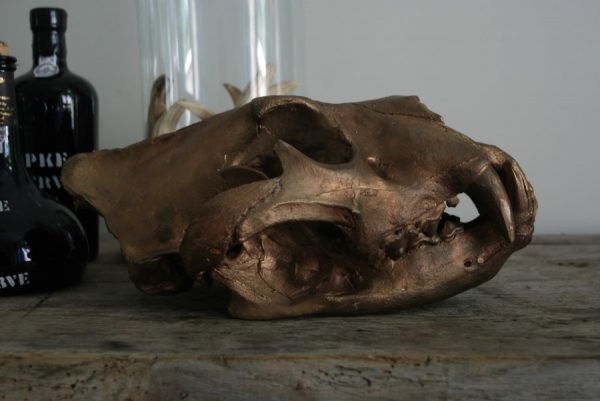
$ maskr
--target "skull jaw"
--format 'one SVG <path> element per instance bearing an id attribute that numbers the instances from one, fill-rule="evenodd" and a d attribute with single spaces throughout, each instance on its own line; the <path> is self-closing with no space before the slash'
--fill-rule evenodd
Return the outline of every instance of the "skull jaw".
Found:
<path id="1" fill-rule="evenodd" d="M 260 264 L 276 255 L 264 255 L 256 260 L 256 264 L 248 263 L 243 267 L 223 265 L 215 270 L 212 277 L 230 289 L 232 296 L 229 311 L 232 316 L 243 319 L 273 319 L 309 315 L 357 315 L 373 313 L 383 313 L 433 302 L 453 296 L 483 283 L 493 278 L 513 251 L 513 246 L 507 241 L 489 224 L 481 224 L 456 234 L 453 239 L 433 245 L 423 245 L 395 261 L 388 258 L 387 263 L 375 269 L 366 259 L 357 260 L 350 266 L 346 265 L 344 271 L 361 275 L 364 282 L 359 286 L 350 284 L 333 288 L 332 283 L 338 281 L 335 276 L 341 274 L 330 269 L 322 273 L 308 292 L 299 288 L 279 285 L 295 281 L 282 265 L 275 269 L 282 269 L 280 277 L 266 274 Z M 310 270 L 308 263 L 296 269 Z"/>

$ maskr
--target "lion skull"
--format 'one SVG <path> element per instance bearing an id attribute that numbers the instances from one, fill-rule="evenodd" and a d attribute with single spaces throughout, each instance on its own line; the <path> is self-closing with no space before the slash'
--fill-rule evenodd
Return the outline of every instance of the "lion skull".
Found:
<path id="1" fill-rule="evenodd" d="M 444 299 L 493 278 L 510 254 L 530 243 L 537 204 L 531 187 L 517 163 L 499 148 L 475 142 L 444 125 L 441 117 L 427 109 L 416 97 L 391 97 L 373 101 L 335 105 L 316 102 L 303 97 L 272 97 L 254 99 L 251 103 L 173 133 L 116 150 L 106 150 L 71 157 L 62 173 L 66 189 L 103 215 L 111 232 L 118 238 L 130 266 L 130 276 L 139 289 L 151 293 L 172 293 L 188 289 L 195 282 L 220 282 L 231 291 L 230 314 L 241 318 L 264 319 L 314 314 L 360 314 L 392 310 Z M 459 193 L 468 194 L 479 211 L 479 218 L 464 224 L 445 210 L 456 205 Z"/>

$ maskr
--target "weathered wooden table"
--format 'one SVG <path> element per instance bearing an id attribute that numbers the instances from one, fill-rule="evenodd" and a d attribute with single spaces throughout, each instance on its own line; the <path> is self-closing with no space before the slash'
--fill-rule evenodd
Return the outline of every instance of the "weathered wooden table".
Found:
<path id="1" fill-rule="evenodd" d="M 0 299 L 0 400 L 256 400 L 600 400 L 600 236 L 550 236 L 536 238 L 531 246 L 513 256 L 495 279 L 473 290 L 437 304 L 387 315 L 346 318 L 310 318 L 264 322 L 252 322 L 229 319 L 221 302 L 209 302 L 202 290 L 171 297 L 145 296 L 132 286 L 113 240 L 106 242 L 100 260 L 89 267 L 82 285 L 55 293 Z"/>

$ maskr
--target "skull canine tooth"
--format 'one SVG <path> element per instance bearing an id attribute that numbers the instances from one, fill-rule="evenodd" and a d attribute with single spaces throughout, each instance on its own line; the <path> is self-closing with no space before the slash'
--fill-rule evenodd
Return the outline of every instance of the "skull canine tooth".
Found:
<path id="1" fill-rule="evenodd" d="M 471 197 L 477 209 L 481 215 L 488 217 L 509 243 L 515 242 L 515 224 L 509 197 L 503 184 L 498 174 L 494 169 L 491 163 L 486 160 L 482 160 L 472 167 L 471 174 L 475 177 L 464 193 Z"/>

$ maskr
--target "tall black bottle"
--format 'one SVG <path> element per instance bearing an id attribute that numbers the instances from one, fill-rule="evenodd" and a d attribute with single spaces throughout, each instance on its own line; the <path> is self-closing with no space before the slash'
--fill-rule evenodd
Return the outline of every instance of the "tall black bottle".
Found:
<path id="1" fill-rule="evenodd" d="M 90 259 L 95 259 L 98 252 L 98 218 L 95 212 L 83 209 L 75 210 L 72 197 L 61 187 L 60 174 L 64 160 L 73 154 L 91 151 L 96 148 L 97 126 L 97 98 L 94 88 L 84 79 L 70 72 L 67 66 L 65 36 L 67 21 L 67 14 L 64 10 L 56 8 L 37 8 L 30 11 L 30 21 L 33 34 L 33 67 L 31 71 L 18 78 L 16 82 L 17 104 L 20 115 L 20 129 L 26 166 L 33 180 L 42 191 L 73 210 L 85 229 L 90 247 Z"/>
<path id="2" fill-rule="evenodd" d="M 84 230 L 73 214 L 65 207 L 43 195 L 29 176 L 25 168 L 19 148 L 18 131 L 13 72 L 15 68 L 16 59 L 7 55 L 6 46 L 0 42 L 0 295 L 51 290 L 74 284 L 80 279 L 88 259 L 88 247 Z"/>

